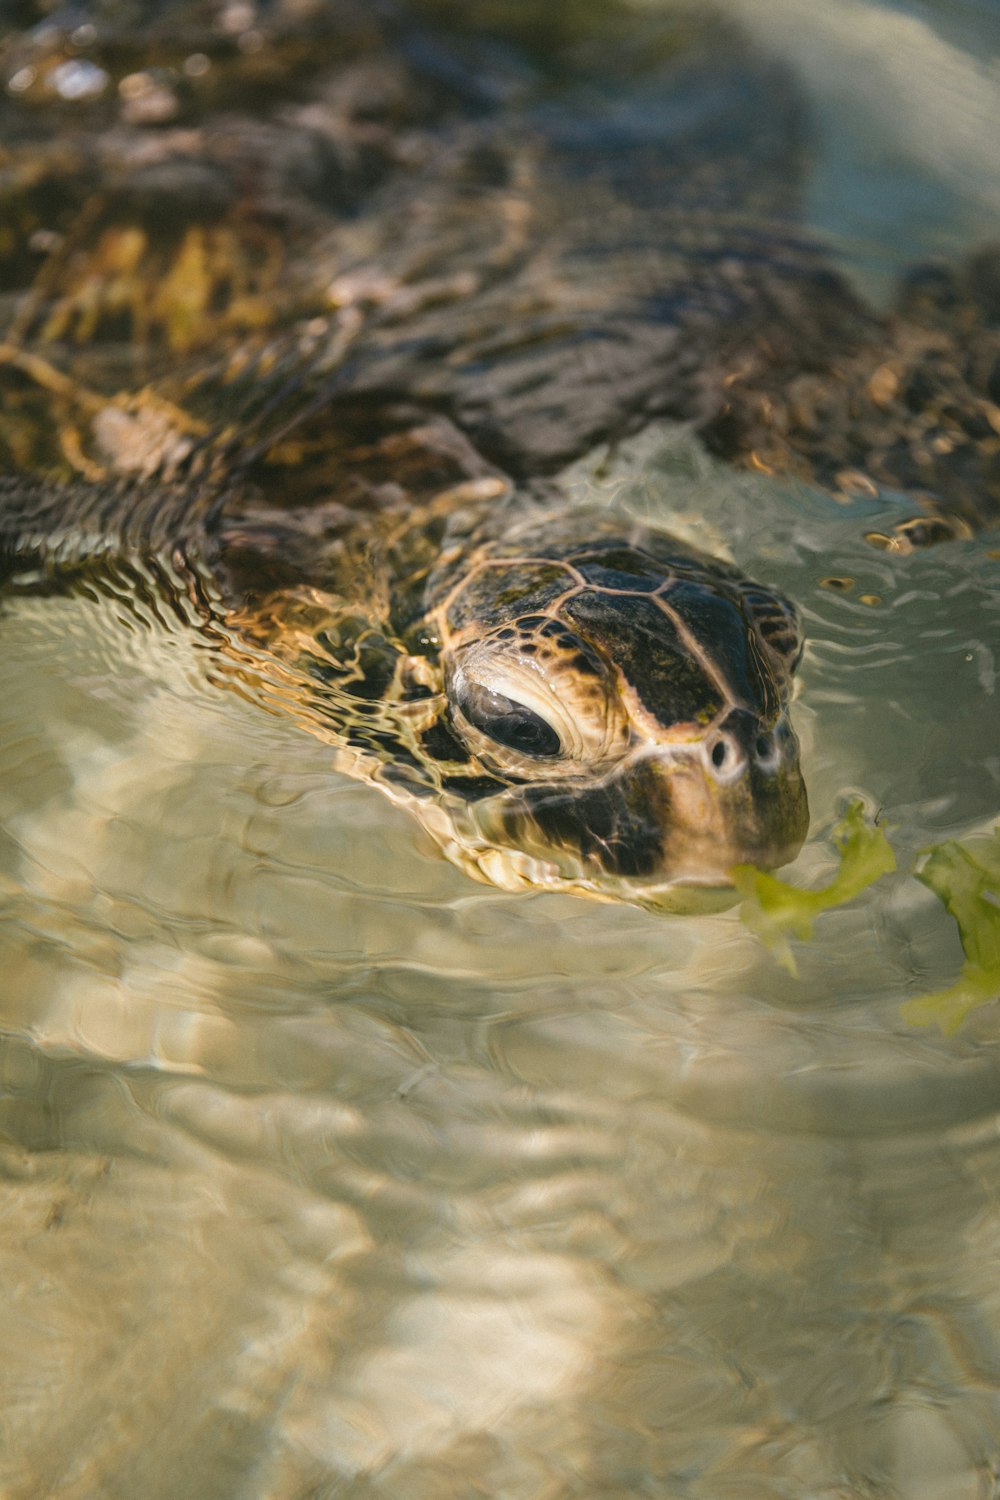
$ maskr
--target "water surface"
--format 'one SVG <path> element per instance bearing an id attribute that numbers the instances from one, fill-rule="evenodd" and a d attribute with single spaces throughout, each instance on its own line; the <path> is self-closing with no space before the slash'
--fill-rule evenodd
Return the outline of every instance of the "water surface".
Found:
<path id="1" fill-rule="evenodd" d="M 841 505 L 810 490 L 713 466 L 685 433 L 664 426 L 564 476 L 582 503 L 620 503 L 655 524 L 697 527 L 803 606 L 809 640 L 796 709 L 814 828 L 792 878 L 818 884 L 835 868 L 828 830 L 851 795 L 889 824 L 901 867 L 849 908 L 824 916 L 789 976 L 731 912 L 685 919 L 554 895 L 512 896 L 476 885 L 442 861 L 414 821 L 373 788 L 334 774 L 329 747 L 219 686 L 197 625 L 110 592 L 5 601 L 0 662 L 0 881 L 4 897 L 0 1069 L 0 1348 L 0 1487 L 8 1499 L 348 1497 L 393 1500 L 654 1496 L 661 1500 L 970 1500 L 1000 1495 L 1000 1050 L 995 1007 L 982 1007 L 953 1038 L 903 1022 L 900 1002 L 951 981 L 963 957 L 952 920 L 910 873 L 918 849 L 990 828 L 998 812 L 996 537 L 977 538 L 907 557 L 877 551 L 863 539 L 912 511 L 904 496 Z M 988 82 L 994 15 L 975 6 L 877 7 L 844 2 L 794 40 L 807 81 L 825 55 L 831 77 L 852 37 L 877 78 L 896 24 Z M 914 142 L 897 160 L 892 232 L 865 211 L 867 185 L 834 150 L 817 163 L 817 204 L 826 170 L 863 217 L 871 265 L 939 230 L 909 217 L 934 183 L 978 220 L 998 184 L 973 150 L 964 194 Z M 780 30 L 787 7 L 759 6 Z"/>

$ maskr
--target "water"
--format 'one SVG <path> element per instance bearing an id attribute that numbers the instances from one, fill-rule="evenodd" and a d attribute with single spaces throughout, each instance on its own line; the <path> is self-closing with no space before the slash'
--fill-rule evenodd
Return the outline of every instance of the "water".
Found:
<path id="1" fill-rule="evenodd" d="M 212 683 L 211 656 L 194 627 L 112 596 L 7 600 L 0 660 L 0 875 L 5 907 L 0 1064 L 0 1489 L 6 1497 L 429 1500 L 655 1497 L 659 1500 L 971 1500 L 1000 1495 L 1000 1150 L 1000 1057 L 995 1007 L 983 1007 L 951 1038 L 903 1022 L 900 1002 L 951 981 L 962 961 L 953 921 L 910 873 L 920 847 L 990 828 L 998 809 L 996 537 L 984 537 L 901 558 L 862 540 L 911 511 L 904 498 L 850 504 L 709 464 L 685 434 L 664 426 L 566 476 L 584 500 L 612 493 L 645 519 L 717 536 L 748 571 L 783 588 L 803 606 L 809 637 L 796 716 L 814 824 L 794 878 L 820 884 L 836 865 L 826 833 L 851 794 L 889 823 L 901 868 L 850 907 L 823 917 L 791 977 L 731 913 L 681 919 L 554 895 L 511 896 L 476 885 L 442 861 L 416 823 L 373 788 L 333 774 L 330 748 Z M 975 27 L 976 11 L 937 5 L 929 18 Z M 927 162 L 917 162 L 901 197 L 915 203 Z"/>

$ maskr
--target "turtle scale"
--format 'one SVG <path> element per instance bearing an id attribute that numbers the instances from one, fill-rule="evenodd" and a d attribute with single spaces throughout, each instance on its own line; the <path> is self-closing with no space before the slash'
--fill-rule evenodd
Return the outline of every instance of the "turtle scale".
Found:
<path id="1" fill-rule="evenodd" d="M 666 732 L 689 733 L 715 719 L 727 703 L 719 684 L 692 655 L 676 626 L 654 600 L 638 594 L 587 594 L 568 600 L 565 613 L 576 624 L 587 629 L 589 639 L 614 661 L 650 718 Z M 719 640 L 719 650 L 723 655 L 729 642 Z"/>
<path id="2" fill-rule="evenodd" d="M 488 630 L 507 620 L 513 612 L 534 613 L 545 609 L 574 586 L 574 578 L 563 565 L 544 559 L 522 561 L 506 561 L 471 567 L 469 578 L 461 584 L 444 611 L 444 621 L 449 632 L 457 632 L 470 625 L 482 630 Z M 495 587 L 487 589 L 482 578 L 483 567 L 501 567 L 503 576 L 503 585 L 499 593 Z"/>
<path id="3" fill-rule="evenodd" d="M 686 578 L 672 580 L 656 595 L 660 605 L 672 614 L 699 640 L 714 642 L 711 661 L 720 681 L 727 686 L 729 700 L 736 705 L 753 709 L 766 722 L 776 717 L 780 706 L 773 671 L 762 670 L 758 652 L 754 650 L 755 631 L 760 632 L 760 623 L 754 618 L 754 630 L 748 630 L 746 612 L 741 598 L 707 591 L 698 581 Z M 771 594 L 771 599 L 776 602 L 779 596 Z"/>
<path id="4" fill-rule="evenodd" d="M 589 554 L 573 555 L 571 560 L 575 569 L 585 581 L 603 588 L 625 592 L 653 592 L 662 586 L 662 572 L 649 564 L 642 556 L 626 548 L 615 552 L 602 554 L 600 561 Z"/>

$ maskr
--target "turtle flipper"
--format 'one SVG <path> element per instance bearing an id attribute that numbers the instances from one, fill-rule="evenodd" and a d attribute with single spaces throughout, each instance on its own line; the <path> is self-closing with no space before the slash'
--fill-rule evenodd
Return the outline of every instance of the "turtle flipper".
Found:
<path id="1" fill-rule="evenodd" d="M 59 588 L 82 571 L 93 571 L 119 560 L 159 559 L 182 567 L 187 556 L 194 558 L 211 528 L 211 518 L 226 500 L 226 491 L 193 483 L 139 482 L 127 476 L 98 485 L 81 479 L 64 486 L 25 476 L 0 476 L 0 579 L 19 576 L 37 588 Z"/>

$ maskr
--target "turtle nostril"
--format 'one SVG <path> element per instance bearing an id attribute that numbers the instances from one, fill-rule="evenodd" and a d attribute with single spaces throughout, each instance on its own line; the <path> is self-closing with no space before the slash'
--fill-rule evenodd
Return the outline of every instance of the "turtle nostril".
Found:
<path id="1" fill-rule="evenodd" d="M 780 720 L 773 725 L 743 709 L 734 709 L 727 717 L 724 723 L 713 729 L 702 751 L 705 769 L 721 785 L 728 786 L 748 775 L 770 776 L 778 772 L 784 760 L 786 731 Z"/>
<path id="2" fill-rule="evenodd" d="M 774 731 L 758 734 L 754 742 L 754 756 L 758 769 L 765 774 L 771 774 L 778 770 L 782 762 L 785 735 L 779 725 Z"/>
<path id="3" fill-rule="evenodd" d="M 730 734 L 722 732 L 713 741 L 707 755 L 708 768 L 714 777 L 722 784 L 727 784 L 741 776 L 746 771 L 746 758 L 738 741 Z"/>

